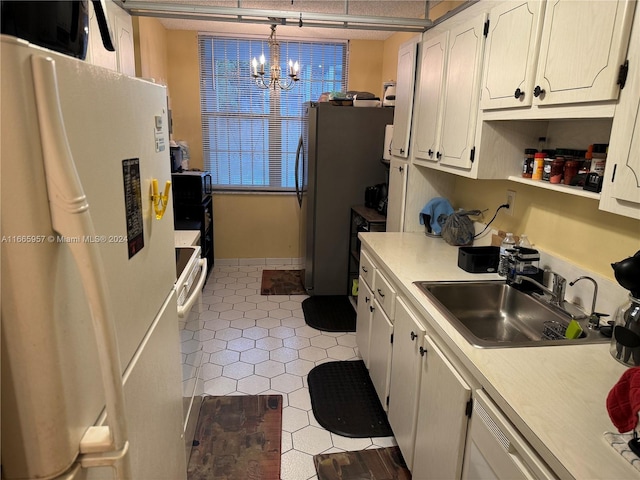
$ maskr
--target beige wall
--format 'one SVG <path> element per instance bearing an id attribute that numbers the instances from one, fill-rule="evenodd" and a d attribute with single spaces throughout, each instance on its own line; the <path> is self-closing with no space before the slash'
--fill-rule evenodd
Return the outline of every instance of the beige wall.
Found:
<path id="1" fill-rule="evenodd" d="M 155 82 L 167 86 L 168 76 L 166 30 L 157 19 L 144 17 L 132 17 L 134 29 L 134 46 L 136 53 L 136 75 L 143 78 L 154 79 Z"/>
<path id="2" fill-rule="evenodd" d="M 213 200 L 215 257 L 220 258 L 296 258 L 301 256 L 299 241 L 299 211 L 295 195 L 290 194 L 282 195 L 215 194 Z M 168 91 L 173 119 L 173 140 L 185 140 L 191 148 L 191 168 L 203 169 L 199 82 L 197 32 L 165 30 L 156 19 L 140 19 L 134 27 L 137 33 L 139 49 L 138 65 L 140 76 L 167 79 Z M 350 43 L 349 68 L 349 89 L 371 92 L 381 96 L 383 78 L 381 73 L 383 60 L 384 41 L 355 41 Z"/>
<path id="3" fill-rule="evenodd" d="M 383 80 L 381 75 L 383 62 L 384 41 L 377 41 L 351 40 L 349 44 L 348 81 L 347 91 L 359 91 L 370 92 L 381 98 Z"/>
<path id="4" fill-rule="evenodd" d="M 505 181 L 482 181 L 457 178 L 455 192 L 451 201 L 457 207 L 488 210 L 486 214 L 488 221 L 498 205 L 504 202 L 507 188 L 517 191 L 515 215 L 511 217 L 500 214 L 492 226 L 517 233 L 526 233 L 537 246 L 608 277 L 612 278 L 610 264 L 640 250 L 640 222 L 599 211 L 595 200 L 580 198 Z M 300 256 L 298 235 L 299 213 L 294 195 L 265 195 L 215 194 L 214 200 L 215 246 L 217 258 L 288 258 Z M 140 76 L 167 80 L 174 123 L 174 139 L 187 141 L 191 149 L 192 167 L 202 168 L 202 145 L 200 117 L 197 33 L 188 31 L 166 31 L 156 19 L 141 19 L 137 22 L 138 43 L 141 55 L 137 65 Z M 349 89 L 381 94 L 382 82 L 395 79 L 398 47 L 416 35 L 397 33 L 384 42 L 351 41 L 349 62 L 350 74 Z M 445 2 L 449 9 L 454 2 Z"/>
<path id="5" fill-rule="evenodd" d="M 640 221 L 598 210 L 598 201 L 506 181 L 472 180 L 459 177 L 456 181 L 455 191 L 451 201 L 456 208 L 488 210 L 485 214 L 485 221 L 490 221 L 497 207 L 505 202 L 507 189 L 516 191 L 515 209 L 513 217 L 500 212 L 492 226 L 494 228 L 521 234 L 527 234 L 533 244 L 543 250 L 607 277 L 613 280 L 613 273 L 610 264 L 632 255 L 640 249 Z"/>

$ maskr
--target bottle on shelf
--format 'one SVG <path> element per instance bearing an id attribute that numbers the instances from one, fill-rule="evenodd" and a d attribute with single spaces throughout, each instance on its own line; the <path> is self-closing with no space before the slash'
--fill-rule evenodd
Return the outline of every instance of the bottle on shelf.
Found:
<path id="1" fill-rule="evenodd" d="M 505 237 L 500 246 L 499 260 L 498 269 L 498 274 L 501 276 L 506 277 L 508 272 L 509 266 L 509 260 L 516 243 L 513 233 L 507 232 Z"/>
<path id="2" fill-rule="evenodd" d="M 542 180 L 544 164 L 545 156 L 545 152 L 539 152 L 534 154 L 534 163 L 532 175 L 531 180 Z"/>

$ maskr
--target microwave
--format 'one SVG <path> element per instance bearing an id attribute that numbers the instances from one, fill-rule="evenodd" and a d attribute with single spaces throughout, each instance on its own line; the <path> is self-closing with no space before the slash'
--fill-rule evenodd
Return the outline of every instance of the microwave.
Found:
<path id="1" fill-rule="evenodd" d="M 172 174 L 172 186 L 174 202 L 181 204 L 199 204 L 205 201 L 212 192 L 212 181 L 210 173 L 205 171 L 185 171 Z"/>

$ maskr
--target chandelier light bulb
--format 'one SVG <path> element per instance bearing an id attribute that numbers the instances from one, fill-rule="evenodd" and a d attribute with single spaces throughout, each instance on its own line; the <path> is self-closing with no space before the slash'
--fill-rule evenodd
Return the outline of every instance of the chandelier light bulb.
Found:
<path id="1" fill-rule="evenodd" d="M 271 27 L 271 34 L 268 41 L 270 49 L 270 75 L 265 77 L 265 71 L 266 59 L 264 53 L 260 55 L 259 61 L 254 57 L 251 63 L 252 67 L 252 76 L 257 87 L 261 89 L 268 89 L 270 88 L 284 90 L 290 90 L 298 80 L 299 63 L 289 60 L 288 65 L 288 76 L 281 79 L 280 54 L 280 46 L 276 38 L 276 26 L 274 23 Z M 258 61 L 260 67 L 258 70 Z"/>

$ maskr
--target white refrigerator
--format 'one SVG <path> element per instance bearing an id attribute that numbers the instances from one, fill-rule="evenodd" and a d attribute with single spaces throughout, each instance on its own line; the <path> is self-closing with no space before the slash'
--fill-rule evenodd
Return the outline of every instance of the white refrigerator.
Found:
<path id="1" fill-rule="evenodd" d="M 161 195 L 170 176 L 166 88 L 129 77 L 2 35 L 1 40 L 1 334 L 1 449 L 3 478 L 89 479 L 102 478 L 129 478 L 139 480 L 182 479 L 187 476 L 182 424 L 181 363 L 175 288 L 176 277 L 172 202 L 153 196 L 155 179 Z M 162 205 L 169 204 L 162 217 Z"/>

